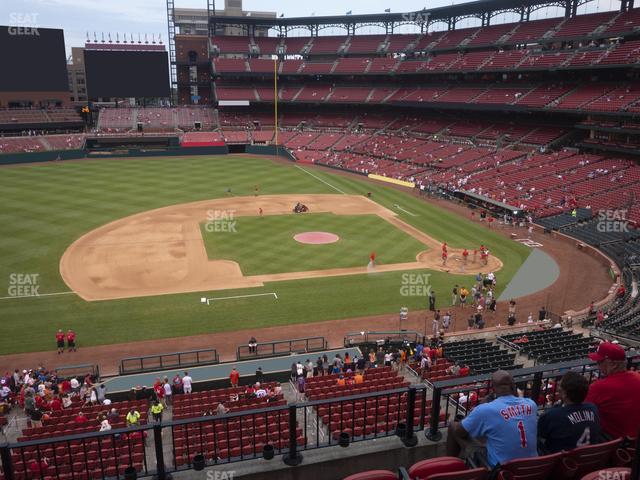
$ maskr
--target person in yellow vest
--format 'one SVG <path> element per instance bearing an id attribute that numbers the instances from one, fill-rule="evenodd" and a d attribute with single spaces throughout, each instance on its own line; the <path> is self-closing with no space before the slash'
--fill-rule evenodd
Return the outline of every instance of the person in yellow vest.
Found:
<path id="1" fill-rule="evenodd" d="M 162 420 L 163 412 L 164 408 L 162 404 L 158 400 L 154 400 L 152 406 L 151 404 L 150 410 L 153 416 L 154 421 L 159 422 L 163 421 Z"/>
<path id="2" fill-rule="evenodd" d="M 136 407 L 132 407 L 126 417 L 127 426 L 139 426 L 140 414 L 135 408 Z"/>
<path id="3" fill-rule="evenodd" d="M 571 216 L 574 218 L 578 217 L 577 216 L 577 209 L 574 208 L 571 212 Z"/>

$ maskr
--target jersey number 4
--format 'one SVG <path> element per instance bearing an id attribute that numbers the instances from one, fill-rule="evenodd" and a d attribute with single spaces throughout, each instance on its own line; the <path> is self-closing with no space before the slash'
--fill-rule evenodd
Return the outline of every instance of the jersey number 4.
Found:
<path id="1" fill-rule="evenodd" d="M 590 427 L 586 427 L 583 432 L 582 434 L 576 443 L 577 448 L 578 447 L 591 444 L 590 437 Z"/>
<path id="2" fill-rule="evenodd" d="M 524 424 L 522 420 L 520 420 L 517 425 L 520 435 L 521 448 L 526 448 L 527 446 L 527 441 L 525 429 Z"/>

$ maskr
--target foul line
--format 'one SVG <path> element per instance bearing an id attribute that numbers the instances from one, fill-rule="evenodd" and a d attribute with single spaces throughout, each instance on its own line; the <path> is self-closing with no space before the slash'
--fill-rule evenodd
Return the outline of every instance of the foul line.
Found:
<path id="1" fill-rule="evenodd" d="M 418 215 L 404 209 L 397 204 L 396 204 L 393 206 L 397 208 L 397 209 L 402 211 L 414 217 L 418 216 Z"/>
<path id="2" fill-rule="evenodd" d="M 297 165 L 295 165 L 295 167 L 310 175 L 325 184 L 337 191 L 343 194 L 347 194 L 345 192 L 331 184 L 327 182 L 321 178 L 317 176 Z"/>
<path id="3" fill-rule="evenodd" d="M 17 299 L 29 298 L 33 298 L 49 296 L 54 296 L 63 295 L 74 294 L 76 293 L 72 291 L 69 291 L 65 292 L 49 293 L 33 295 L 15 296 L 0 297 L 0 300 Z"/>
<path id="4" fill-rule="evenodd" d="M 248 295 L 242 295 L 225 297 L 209 298 L 206 299 L 206 304 L 210 306 L 210 302 L 221 300 L 233 299 L 253 297 L 264 296 L 272 296 L 276 299 L 278 299 L 277 293 L 273 292 L 269 292 L 271 293 L 252 294 Z"/>

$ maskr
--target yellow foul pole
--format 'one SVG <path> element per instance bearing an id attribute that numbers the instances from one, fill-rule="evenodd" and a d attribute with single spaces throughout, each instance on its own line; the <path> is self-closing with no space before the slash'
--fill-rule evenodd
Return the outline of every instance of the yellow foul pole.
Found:
<path id="1" fill-rule="evenodd" d="M 276 149 L 278 146 L 278 100 L 277 79 L 277 75 L 278 63 L 277 58 L 274 61 L 274 114 L 275 136 L 275 141 Z"/>

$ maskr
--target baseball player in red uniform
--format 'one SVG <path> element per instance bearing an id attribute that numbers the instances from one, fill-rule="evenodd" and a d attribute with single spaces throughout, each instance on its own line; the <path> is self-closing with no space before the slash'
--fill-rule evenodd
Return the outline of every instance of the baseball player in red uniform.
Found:
<path id="1" fill-rule="evenodd" d="M 446 249 L 443 248 L 442 255 L 442 265 L 445 266 L 447 261 L 448 254 Z"/>
<path id="2" fill-rule="evenodd" d="M 61 328 L 59 329 L 55 335 L 56 339 L 58 354 L 60 354 L 64 352 L 65 340 L 65 335 Z"/>
<path id="3" fill-rule="evenodd" d="M 469 253 L 467 249 L 465 248 L 462 253 L 463 260 L 463 264 L 466 265 L 468 260 Z"/>

